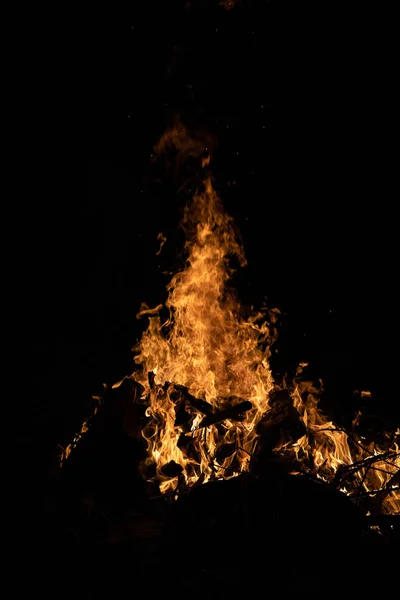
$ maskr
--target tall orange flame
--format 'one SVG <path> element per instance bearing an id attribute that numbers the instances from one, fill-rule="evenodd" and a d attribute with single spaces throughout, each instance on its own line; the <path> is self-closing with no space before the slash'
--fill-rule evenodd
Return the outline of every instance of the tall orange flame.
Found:
<path id="1" fill-rule="evenodd" d="M 220 201 L 212 185 L 211 178 L 206 178 L 202 192 L 195 195 L 192 205 L 186 209 L 183 225 L 189 237 L 185 247 L 188 254 L 186 268 L 173 277 L 168 287 L 169 296 L 166 303 L 170 316 L 163 324 L 159 316 L 149 315 L 150 323 L 137 348 L 136 363 L 143 368 L 133 376 L 145 387 L 145 392 L 150 395 L 149 416 L 153 416 L 153 425 L 145 435 L 149 445 L 149 451 L 159 469 L 172 459 L 184 468 L 188 480 L 192 480 L 190 463 L 175 446 L 182 429 L 175 428 L 175 405 L 168 392 L 151 391 L 146 375 L 153 371 L 157 386 L 163 386 L 168 382 L 186 387 L 193 396 L 203 399 L 215 409 L 222 409 L 229 398 L 236 397 L 250 401 L 253 405 L 240 424 L 225 420 L 223 433 L 215 425 L 202 429 L 197 428 L 203 415 L 198 413 L 192 426 L 191 436 L 200 441 L 201 452 L 205 455 L 195 479 L 202 473 L 205 480 L 213 476 L 225 476 L 232 460 L 228 458 L 211 470 L 207 456 L 214 456 L 220 444 L 233 443 L 242 449 L 237 455 L 240 470 L 244 469 L 255 442 L 255 427 L 268 408 L 268 396 L 273 384 L 268 358 L 272 333 L 260 313 L 244 319 L 234 292 L 227 287 L 230 272 L 228 259 L 235 255 L 241 264 L 245 263 L 243 250 L 235 235 L 232 219 L 223 212 Z M 170 489 L 171 485 L 167 481 L 162 490 Z M 148 313 L 147 307 L 142 307 L 141 315 Z"/>

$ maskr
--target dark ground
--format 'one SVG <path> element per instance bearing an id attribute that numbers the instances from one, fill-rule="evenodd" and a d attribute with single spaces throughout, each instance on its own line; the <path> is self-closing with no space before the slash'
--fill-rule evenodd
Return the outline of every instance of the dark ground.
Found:
<path id="1" fill-rule="evenodd" d="M 188 188 L 177 192 L 187 174 L 166 172 L 150 160 L 154 144 L 178 114 L 187 127 L 210 134 L 213 141 L 213 174 L 226 210 L 233 215 L 242 235 L 248 265 L 234 281 L 244 304 L 261 305 L 264 299 L 282 311 L 277 353 L 272 364 L 276 373 L 291 372 L 299 361 L 310 361 L 315 378 L 323 377 L 327 390 L 326 407 L 339 421 L 349 419 L 356 407 L 353 390 L 372 390 L 373 404 L 367 408 L 394 423 L 400 423 L 397 395 L 396 339 L 397 321 L 395 192 L 397 188 L 392 147 L 395 115 L 392 43 L 387 17 L 366 7 L 350 9 L 317 3 L 244 2 L 228 11 L 212 2 L 147 2 L 122 14 L 94 14 L 88 26 L 89 130 L 88 190 L 77 213 L 62 215 L 53 234 L 59 260 L 56 270 L 44 246 L 41 271 L 35 281 L 45 300 L 38 303 L 30 366 L 32 370 L 30 403 L 26 428 L 22 427 L 17 447 L 22 458 L 34 442 L 35 466 L 31 482 L 36 491 L 46 484 L 58 451 L 57 444 L 66 444 L 90 409 L 90 399 L 104 381 L 113 382 L 133 369 L 130 349 L 140 335 L 143 324 L 134 318 L 142 300 L 154 305 L 163 300 L 168 279 L 161 272 L 179 268 L 182 238 L 178 228 L 181 212 L 190 195 Z M 164 253 L 156 258 L 160 230 L 168 237 Z M 32 500 L 34 514 L 43 513 L 42 494 Z"/>

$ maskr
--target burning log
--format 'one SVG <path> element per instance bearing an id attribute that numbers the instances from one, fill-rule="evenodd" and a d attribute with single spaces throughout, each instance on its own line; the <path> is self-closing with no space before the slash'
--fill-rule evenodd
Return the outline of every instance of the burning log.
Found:
<path id="1" fill-rule="evenodd" d="M 252 409 L 252 403 L 249 401 L 243 401 L 238 404 L 223 409 L 215 413 L 209 415 L 204 418 L 199 424 L 199 428 L 207 427 L 211 425 L 216 424 L 222 421 L 230 419 L 240 421 L 243 417 L 243 413 L 244 413 Z"/>
<path id="2" fill-rule="evenodd" d="M 174 389 L 170 394 L 170 398 L 175 402 L 183 402 L 198 411 L 205 415 L 211 415 L 213 411 L 213 407 L 207 402 L 201 399 L 197 398 L 188 392 L 187 388 L 183 386 L 178 385 L 174 385 Z"/>
<path id="3" fill-rule="evenodd" d="M 170 398 L 177 406 L 175 418 L 175 426 L 180 427 L 186 432 L 190 431 L 192 422 L 194 417 L 193 412 L 197 411 L 205 415 L 211 414 L 213 409 L 211 405 L 205 401 L 196 397 L 189 393 L 186 387 L 179 385 L 173 385 L 169 384 L 173 390 L 170 393 Z"/>

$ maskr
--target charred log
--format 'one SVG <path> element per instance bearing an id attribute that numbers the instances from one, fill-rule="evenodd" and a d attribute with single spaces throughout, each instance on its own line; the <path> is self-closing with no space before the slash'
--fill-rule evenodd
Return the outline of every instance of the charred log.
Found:
<path id="1" fill-rule="evenodd" d="M 170 394 L 170 398 L 175 402 L 184 402 L 184 403 L 205 415 L 211 415 L 213 411 L 213 407 L 207 402 L 201 399 L 197 398 L 188 392 L 187 388 L 183 386 L 178 385 L 174 385 L 174 389 Z"/>
<path id="2" fill-rule="evenodd" d="M 228 419 L 241 421 L 243 419 L 244 413 L 252 409 L 252 403 L 249 401 L 243 401 L 238 404 L 223 409 L 215 413 L 209 415 L 204 418 L 199 424 L 199 428 L 207 427 L 211 425 L 216 424 Z"/>

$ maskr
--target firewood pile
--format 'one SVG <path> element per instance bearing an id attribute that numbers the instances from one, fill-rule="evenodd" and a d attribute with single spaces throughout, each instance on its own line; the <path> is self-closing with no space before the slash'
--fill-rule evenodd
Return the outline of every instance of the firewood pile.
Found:
<path id="1" fill-rule="evenodd" d="M 224 480 L 214 479 L 202 485 L 201 477 L 192 487 L 185 486 L 181 466 L 172 461 L 162 467 L 162 476 L 177 481 L 173 493 L 160 494 L 154 466 L 148 460 L 142 431 L 146 424 L 146 399 L 139 384 L 128 378 L 118 388 L 106 390 L 81 436 L 76 436 L 67 458 L 65 453 L 54 486 L 53 500 L 65 558 L 65 568 L 77 576 L 83 597 L 124 597 L 128 594 L 144 593 L 151 599 L 167 593 L 179 598 L 238 598 L 271 588 L 285 594 L 300 593 L 319 594 L 335 580 L 339 589 L 360 593 L 379 591 L 381 584 L 380 576 L 371 577 L 366 564 L 381 564 L 388 573 L 396 564 L 395 546 L 399 539 L 398 517 L 381 513 L 382 500 L 399 481 L 399 473 L 393 475 L 389 485 L 375 494 L 363 493 L 360 485 L 351 496 L 340 491 L 347 483 L 349 490 L 357 469 L 373 469 L 379 458 L 371 455 L 338 470 L 330 481 L 323 481 L 313 465 L 298 464 L 284 453 L 274 452 L 278 443 L 290 438 L 293 442 L 305 435 L 305 426 L 283 390 L 271 396 L 271 409 L 258 426 L 259 442 L 248 471 Z M 237 397 L 218 412 L 203 400 L 193 397 L 185 388 L 177 386 L 174 392 L 177 425 L 183 428 L 178 444 L 188 456 L 196 456 L 196 448 L 191 445 L 190 428 L 191 406 L 204 415 L 199 427 L 219 424 L 225 419 L 240 419 L 251 403 Z M 221 461 L 235 449 L 222 446 L 213 460 Z M 379 461 L 393 459 L 389 450 Z"/>

